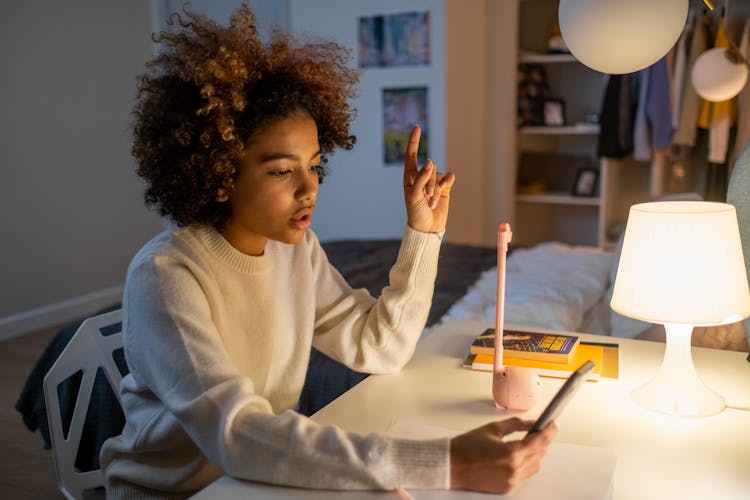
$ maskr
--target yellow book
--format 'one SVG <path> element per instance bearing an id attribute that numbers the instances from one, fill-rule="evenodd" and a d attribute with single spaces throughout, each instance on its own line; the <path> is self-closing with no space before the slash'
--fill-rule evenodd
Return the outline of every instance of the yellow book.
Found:
<path id="1" fill-rule="evenodd" d="M 504 365 L 509 366 L 520 366 L 534 368 L 540 376 L 560 378 L 566 378 L 586 361 L 590 360 L 595 363 L 595 368 L 587 375 L 587 380 L 599 380 L 602 375 L 602 364 L 604 357 L 605 346 L 581 342 L 575 352 L 570 364 L 504 357 Z M 470 354 L 465 363 L 475 370 L 492 372 L 493 368 L 494 356 L 486 354 Z"/>
<path id="2" fill-rule="evenodd" d="M 505 329 L 503 335 L 504 359 L 512 358 L 523 359 L 569 364 L 573 359 L 580 340 L 579 336 L 562 334 L 511 330 Z M 470 353 L 475 354 L 494 355 L 495 328 L 488 328 L 471 343 Z"/>

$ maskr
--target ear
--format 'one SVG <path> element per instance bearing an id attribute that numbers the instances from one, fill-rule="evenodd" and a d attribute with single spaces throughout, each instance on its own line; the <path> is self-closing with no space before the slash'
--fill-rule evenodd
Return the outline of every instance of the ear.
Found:
<path id="1" fill-rule="evenodd" d="M 219 188 L 217 192 L 216 201 L 221 203 L 224 202 L 228 201 L 229 197 L 226 189 L 224 188 Z"/>

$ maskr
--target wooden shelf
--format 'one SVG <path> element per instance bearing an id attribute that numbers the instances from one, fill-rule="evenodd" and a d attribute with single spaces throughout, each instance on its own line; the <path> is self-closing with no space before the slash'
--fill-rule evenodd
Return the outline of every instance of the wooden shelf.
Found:
<path id="1" fill-rule="evenodd" d="M 597 124 L 575 124 L 577 125 L 565 126 L 527 126 L 519 128 L 519 133 L 526 135 L 598 135 L 600 131 L 600 126 Z"/>
<path id="2" fill-rule="evenodd" d="M 529 52 L 520 51 L 519 56 L 519 63 L 562 63 L 579 62 L 572 54 L 552 54 Z"/>
<path id="3" fill-rule="evenodd" d="M 516 194 L 516 202 L 529 203 L 566 205 L 593 206 L 599 206 L 601 202 L 600 197 L 578 197 L 563 193 L 553 193 L 537 194 Z"/>

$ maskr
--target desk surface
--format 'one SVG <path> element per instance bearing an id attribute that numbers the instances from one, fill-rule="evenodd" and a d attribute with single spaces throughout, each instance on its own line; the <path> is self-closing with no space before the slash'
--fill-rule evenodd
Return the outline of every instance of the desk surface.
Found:
<path id="1" fill-rule="evenodd" d="M 620 343 L 620 377 L 617 381 L 586 382 L 558 420 L 559 432 L 556 442 L 591 446 L 613 450 L 617 457 L 613 495 L 614 499 L 711 498 L 750 498 L 750 366 L 743 353 L 693 348 L 695 368 L 706 384 L 724 396 L 730 408 L 716 416 L 683 419 L 652 413 L 637 406 L 630 398 L 631 390 L 649 379 L 660 365 L 664 349 L 661 343 L 585 335 L 585 339 Z M 479 322 L 453 321 L 436 327 L 421 341 L 412 361 L 399 374 L 371 376 L 314 415 L 313 419 L 324 424 L 335 424 L 347 430 L 361 433 L 385 432 L 396 422 L 411 422 L 463 432 L 493 420 L 505 419 L 512 414 L 533 419 L 543 410 L 543 402 L 526 412 L 509 412 L 495 409 L 491 396 L 491 374 L 462 368 L 461 363 L 473 338 L 488 325 Z M 214 498 L 239 487 L 251 489 L 258 486 L 223 477 L 204 491 Z M 548 401 L 563 382 L 559 379 L 543 378 L 542 401 Z"/>

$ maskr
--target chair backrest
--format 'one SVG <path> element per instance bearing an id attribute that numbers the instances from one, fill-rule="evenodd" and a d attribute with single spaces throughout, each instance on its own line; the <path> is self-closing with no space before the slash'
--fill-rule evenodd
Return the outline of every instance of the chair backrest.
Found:
<path id="1" fill-rule="evenodd" d="M 96 376 L 100 367 L 121 405 L 118 388 L 122 377 L 112 353 L 122 346 L 122 310 L 116 310 L 89 318 L 83 322 L 68 344 L 44 378 L 44 392 L 58 487 L 66 498 L 79 500 L 84 498 L 84 492 L 104 485 L 102 470 L 98 469 L 82 472 L 76 468 L 75 463 Z M 80 372 L 80 383 L 69 425 L 65 427 L 61 410 L 59 386 L 63 382 Z"/>
<path id="2" fill-rule="evenodd" d="M 727 194 L 727 202 L 733 204 L 736 208 L 747 273 L 750 282 L 750 141 L 747 142 L 736 161 L 729 182 Z M 750 317 L 744 320 L 745 333 L 748 340 L 748 344 L 750 344 Z"/>

